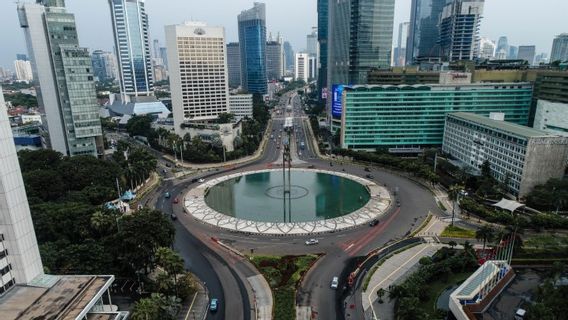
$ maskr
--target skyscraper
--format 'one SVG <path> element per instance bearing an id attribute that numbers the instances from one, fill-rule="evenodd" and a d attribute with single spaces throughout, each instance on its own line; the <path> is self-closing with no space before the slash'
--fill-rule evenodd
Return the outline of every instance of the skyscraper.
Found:
<path id="1" fill-rule="evenodd" d="M 120 72 L 120 79 L 121 92 L 123 101 L 128 102 L 132 97 L 153 95 L 153 74 L 148 32 L 148 18 L 145 12 L 144 0 L 109 0 L 114 34 L 115 45 Z"/>
<path id="2" fill-rule="evenodd" d="M 240 51 L 240 47 L 238 42 L 227 43 L 227 56 L 228 76 L 229 86 L 232 88 L 238 88 L 241 84 L 241 64 Z"/>
<path id="3" fill-rule="evenodd" d="M 116 56 L 111 52 L 107 52 L 102 50 L 96 50 L 92 52 L 92 57 L 93 69 L 95 77 L 97 77 L 99 81 L 104 81 L 118 78 L 118 65 L 116 60 Z"/>
<path id="4" fill-rule="evenodd" d="M 318 53 L 318 39 L 317 28 L 313 28 L 312 32 L 306 36 L 306 53 L 307 53 L 313 56 L 317 57 Z"/>
<path id="5" fill-rule="evenodd" d="M 536 52 L 536 47 L 533 45 L 529 45 L 527 46 L 519 46 L 518 49 L 517 59 L 521 60 L 525 60 L 527 61 L 529 65 L 533 65 L 534 63 Z"/>
<path id="6" fill-rule="evenodd" d="M 295 57 L 293 49 L 291 45 L 288 41 L 285 41 L 283 45 L 284 56 L 285 64 L 284 62 L 285 70 L 285 71 L 293 73 L 294 71 L 294 65 Z"/>
<path id="7" fill-rule="evenodd" d="M 310 74 L 310 66 L 309 62 L 310 56 L 308 53 L 296 53 L 295 56 L 295 69 L 294 76 L 296 81 L 303 81 L 307 82 L 309 80 Z"/>
<path id="8" fill-rule="evenodd" d="M 440 29 L 440 41 L 442 56 L 443 61 L 472 60 L 478 56 L 479 44 L 479 28 L 483 12 L 484 0 L 453 0 L 444 7 L 442 14 Z"/>
<path id="9" fill-rule="evenodd" d="M 24 31 L 29 55 L 31 59 L 33 72 L 39 86 L 36 90 L 38 94 L 40 108 L 46 117 L 45 125 L 48 133 L 45 141 L 46 145 L 55 150 L 69 156 L 80 155 L 91 155 L 95 156 L 102 151 L 102 130 L 99 117 L 91 58 L 87 49 L 79 47 L 74 15 L 66 11 L 64 0 L 46 0 L 35 3 L 23 3 L 18 5 L 20 24 Z"/>
<path id="10" fill-rule="evenodd" d="M 518 53 L 518 48 L 519 47 L 510 45 L 509 48 L 509 50 L 507 58 L 510 59 L 517 59 Z"/>
<path id="11" fill-rule="evenodd" d="M 508 38 L 505 36 L 501 36 L 498 40 L 496 50 L 496 54 L 499 54 L 500 52 L 504 52 L 506 56 L 507 54 L 508 56 L 509 49 Z"/>
<path id="12" fill-rule="evenodd" d="M 269 40 L 266 45 L 266 72 L 268 80 L 278 80 L 282 78 L 283 72 L 282 68 L 283 66 L 282 60 L 283 58 L 283 51 L 282 44 L 277 40 L 275 41 Z"/>
<path id="13" fill-rule="evenodd" d="M 220 113 L 228 112 L 228 78 L 226 49 L 224 27 L 207 26 L 204 22 L 189 22 L 182 25 L 170 25 L 165 27 L 166 41 L 168 52 L 169 67 L 175 131 L 179 136 L 184 136 L 183 124 L 192 121 L 212 120 L 217 118 Z"/>
<path id="14" fill-rule="evenodd" d="M 238 22 L 239 42 L 241 53 L 241 79 L 242 87 L 250 93 L 267 94 L 266 59 L 266 25 L 265 4 L 261 3 L 255 2 L 253 8 L 241 12 L 238 16 Z"/>
<path id="15" fill-rule="evenodd" d="M 160 44 L 158 39 L 154 39 L 153 42 L 153 58 L 156 59 L 161 59 L 160 50 Z"/>
<path id="16" fill-rule="evenodd" d="M 406 65 L 406 47 L 408 40 L 409 22 L 404 22 L 399 24 L 398 33 L 397 45 L 394 50 L 393 57 L 393 61 L 395 66 L 402 66 Z"/>
<path id="17" fill-rule="evenodd" d="M 567 61 L 568 59 L 568 33 L 563 33 L 557 36 L 556 36 L 554 40 L 553 39 L 553 44 L 550 56 L 550 62 L 558 61 Z"/>
<path id="18" fill-rule="evenodd" d="M 357 1 L 347 0 L 338 0 L 329 2 L 329 11 L 328 64 L 328 84 L 366 84 L 368 71 L 374 68 L 390 68 L 394 13 L 394 0 L 361 0 Z"/>
<path id="19" fill-rule="evenodd" d="M 495 56 L 496 48 L 495 42 L 490 39 L 486 38 L 481 38 L 480 41 L 479 57 L 482 58 L 487 59 L 491 59 Z"/>
<path id="20" fill-rule="evenodd" d="M 318 97 L 321 101 L 321 99 L 327 98 L 327 70 L 328 48 L 328 0 L 317 0 L 318 26 L 318 36 L 319 50 L 318 73 L 318 90 L 319 92 Z"/>
<path id="21" fill-rule="evenodd" d="M 0 158 L 2 162 L 0 169 L 0 243 L 2 247 L 2 255 L 0 255 L 0 281 L 2 293 L 15 284 L 26 284 L 43 273 L 43 267 L 37 243 L 21 172 L 3 95 L 0 87 L 0 135 Z"/>
<path id="22" fill-rule="evenodd" d="M 411 5 L 411 13 L 408 34 L 408 41 L 406 47 L 406 64 L 414 64 L 420 61 L 438 61 L 441 55 L 439 42 L 440 32 L 440 21 L 443 10 L 446 4 L 450 0 L 412 0 Z"/>
<path id="23" fill-rule="evenodd" d="M 33 76 L 32 69 L 30 61 L 26 60 L 15 60 L 14 63 L 16 75 L 17 79 L 23 81 L 31 81 L 33 80 Z"/>

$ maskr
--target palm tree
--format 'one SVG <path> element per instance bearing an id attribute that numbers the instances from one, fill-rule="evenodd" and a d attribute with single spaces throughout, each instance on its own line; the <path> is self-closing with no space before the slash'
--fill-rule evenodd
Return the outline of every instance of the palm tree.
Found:
<path id="1" fill-rule="evenodd" d="M 491 226 L 487 225 L 483 225 L 483 226 L 477 229 L 475 235 L 477 240 L 482 240 L 483 242 L 483 252 L 485 252 L 486 243 L 493 240 L 495 235 L 495 231 Z"/>
<path id="2" fill-rule="evenodd" d="M 169 276 L 173 278 L 175 292 L 177 298 L 177 276 L 184 271 L 184 261 L 182 257 L 177 253 L 171 249 L 166 247 L 159 247 L 156 252 L 156 263 L 162 267 L 167 272 Z"/>
<path id="3" fill-rule="evenodd" d="M 379 303 L 383 303 L 383 299 L 382 299 L 384 296 L 386 292 L 387 291 L 383 288 L 381 288 L 377 291 L 378 301 Z"/>
<path id="4" fill-rule="evenodd" d="M 144 298 L 135 303 L 135 305 L 131 317 L 134 320 L 151 320 L 158 319 L 160 306 L 156 302 L 153 298 Z"/>

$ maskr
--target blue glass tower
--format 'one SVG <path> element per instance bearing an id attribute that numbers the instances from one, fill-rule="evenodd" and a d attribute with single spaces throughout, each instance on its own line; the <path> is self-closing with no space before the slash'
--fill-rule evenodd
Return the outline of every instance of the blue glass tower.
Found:
<path id="1" fill-rule="evenodd" d="M 153 94 L 153 78 L 150 47 L 148 33 L 148 18 L 145 12 L 144 0 L 109 0 L 113 25 L 115 44 L 118 59 L 121 90 L 122 94 L 128 96 L 147 96 Z"/>
<path id="2" fill-rule="evenodd" d="M 411 15 L 410 19 L 408 39 L 406 47 L 406 64 L 414 64 L 423 61 L 435 61 L 440 60 L 441 52 L 439 41 L 440 37 L 440 22 L 443 10 L 449 0 L 412 0 L 411 5 Z"/>
<path id="3" fill-rule="evenodd" d="M 255 2 L 253 8 L 241 12 L 238 16 L 239 39 L 241 56 L 241 79 L 242 87 L 250 93 L 263 94 L 267 94 L 266 57 L 266 31 L 265 4 Z"/>
<path id="4" fill-rule="evenodd" d="M 328 46 L 327 42 L 328 34 L 328 0 L 318 0 L 317 4 L 318 20 L 318 32 L 319 54 L 318 86 L 319 98 L 321 102 L 322 97 L 322 93 L 327 86 L 327 68 Z"/>

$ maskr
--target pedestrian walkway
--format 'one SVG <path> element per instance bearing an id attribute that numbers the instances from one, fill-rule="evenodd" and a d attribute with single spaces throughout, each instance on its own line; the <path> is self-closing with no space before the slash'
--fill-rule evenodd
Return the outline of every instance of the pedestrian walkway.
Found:
<path id="1" fill-rule="evenodd" d="M 449 223 L 444 217 L 444 219 L 439 217 L 435 215 L 434 214 L 424 229 L 421 230 L 417 235 L 417 236 L 424 237 L 439 237 L 440 235 L 449 224 Z"/>
<path id="2" fill-rule="evenodd" d="M 426 243 L 411 248 L 395 255 L 385 261 L 372 275 L 366 290 L 362 294 L 362 302 L 366 320 L 367 319 L 394 320 L 394 301 L 389 302 L 388 295 L 389 286 L 400 283 L 417 269 L 419 260 L 423 257 L 427 256 L 431 256 L 445 245 L 434 243 Z M 383 303 L 378 302 L 377 291 L 381 288 L 387 291 L 382 299 Z"/>
<path id="3" fill-rule="evenodd" d="M 182 308 L 178 314 L 177 320 L 200 320 L 204 319 L 208 311 L 209 298 L 206 289 L 200 284 L 198 284 L 198 291 L 189 299 L 182 306 Z"/>
<path id="4" fill-rule="evenodd" d="M 272 292 L 267 282 L 261 274 L 254 276 L 246 278 L 253 290 L 254 294 L 254 302 L 256 309 L 256 320 L 272 320 L 272 311 L 273 305 Z"/>

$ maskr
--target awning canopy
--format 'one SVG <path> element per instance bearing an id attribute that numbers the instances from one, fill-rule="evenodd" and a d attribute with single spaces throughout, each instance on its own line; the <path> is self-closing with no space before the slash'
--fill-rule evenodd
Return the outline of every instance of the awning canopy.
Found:
<path id="1" fill-rule="evenodd" d="M 510 211 L 512 213 L 516 210 L 521 207 L 524 207 L 525 205 L 516 201 L 512 200 L 508 200 L 503 198 L 497 203 L 493 204 L 493 206 L 498 207 L 502 209 Z"/>

